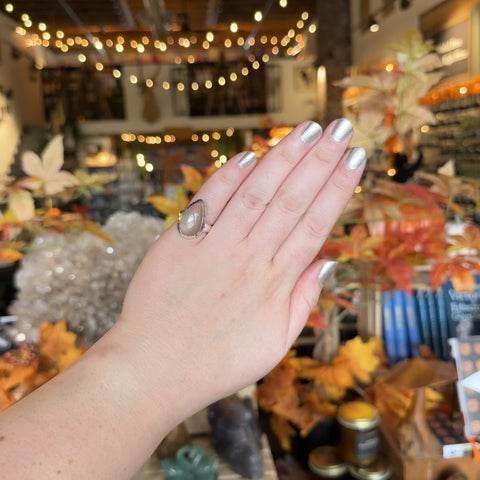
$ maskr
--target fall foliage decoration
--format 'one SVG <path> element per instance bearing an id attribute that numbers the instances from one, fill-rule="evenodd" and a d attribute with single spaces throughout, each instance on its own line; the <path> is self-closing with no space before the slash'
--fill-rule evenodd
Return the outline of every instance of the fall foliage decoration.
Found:
<path id="1" fill-rule="evenodd" d="M 64 204 L 82 196 L 89 196 L 92 191 L 103 191 L 104 185 L 116 179 L 114 174 L 90 174 L 80 168 L 73 173 L 62 169 L 64 161 L 63 136 L 55 135 L 47 144 L 41 155 L 28 150 L 22 154 L 22 169 L 26 176 L 16 178 L 6 175 L 0 175 L 0 201 L 3 207 L 0 213 L 0 262 L 13 262 L 22 259 L 24 250 L 29 240 L 46 231 L 54 231 L 60 233 L 77 230 L 87 230 L 104 239 L 110 241 L 97 225 L 79 212 L 64 212 L 52 203 Z"/>
<path id="2" fill-rule="evenodd" d="M 278 438 L 284 450 L 291 451 L 291 438 L 299 431 L 301 436 L 306 436 L 323 418 L 335 416 L 338 406 L 349 390 L 358 385 L 366 385 L 371 383 L 373 372 L 387 364 L 381 340 L 374 337 L 365 342 L 358 336 L 340 347 L 337 354 L 330 363 L 322 363 L 310 357 L 297 357 L 295 351 L 290 351 L 282 361 L 263 381 L 257 388 L 257 400 L 260 407 L 270 413 L 271 428 Z"/>
<path id="3" fill-rule="evenodd" d="M 65 369 L 75 361 L 86 351 L 86 347 L 82 345 L 77 345 L 77 339 L 76 334 L 67 330 L 66 321 L 61 321 L 54 324 L 46 323 L 42 324 L 40 330 L 40 337 L 37 345 L 22 343 L 18 347 L 3 354 L 0 358 L 0 411 L 6 408 L 26 395 Z"/>

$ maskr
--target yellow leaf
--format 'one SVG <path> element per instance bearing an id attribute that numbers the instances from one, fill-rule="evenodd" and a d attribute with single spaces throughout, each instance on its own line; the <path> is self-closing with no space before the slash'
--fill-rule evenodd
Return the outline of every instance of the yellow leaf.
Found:
<path id="1" fill-rule="evenodd" d="M 109 243 L 115 243 L 113 239 L 102 230 L 100 226 L 96 223 L 92 221 L 87 220 L 84 224 L 84 226 L 86 230 Z"/>
<path id="2" fill-rule="evenodd" d="M 184 187 L 192 192 L 196 193 L 201 187 L 203 183 L 203 178 L 201 173 L 193 167 L 188 165 L 182 164 L 180 167 L 185 179 Z"/>
<path id="3" fill-rule="evenodd" d="M 364 343 L 360 337 L 356 337 L 343 345 L 339 347 L 337 356 L 333 359 L 332 363 L 337 366 L 342 364 L 347 366 L 349 370 L 358 381 L 364 384 L 368 384 L 371 380 L 370 376 L 381 363 L 380 359 L 377 355 L 378 344 L 376 340 L 371 339 Z"/>

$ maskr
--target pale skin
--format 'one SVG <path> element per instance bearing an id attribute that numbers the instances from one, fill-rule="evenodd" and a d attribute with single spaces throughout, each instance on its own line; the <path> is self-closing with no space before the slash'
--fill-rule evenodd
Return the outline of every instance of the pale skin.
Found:
<path id="1" fill-rule="evenodd" d="M 311 263 L 359 182 L 364 164 L 349 168 L 347 147 L 351 130 L 335 141 L 330 137 L 338 123 L 334 122 L 321 134 L 306 136 L 305 129 L 317 127 L 305 121 L 256 164 L 239 167 L 240 154 L 234 157 L 206 182 L 194 199 L 204 199 L 211 231 L 194 239 L 181 238 L 175 226 L 166 231 L 151 248 L 135 275 L 127 292 L 121 316 L 115 326 L 68 369 L 0 415 L 0 473 L 4 479 L 130 479 L 171 429 L 203 407 L 254 382 L 266 374 L 281 360 L 301 331 L 321 291 L 325 261 Z"/>

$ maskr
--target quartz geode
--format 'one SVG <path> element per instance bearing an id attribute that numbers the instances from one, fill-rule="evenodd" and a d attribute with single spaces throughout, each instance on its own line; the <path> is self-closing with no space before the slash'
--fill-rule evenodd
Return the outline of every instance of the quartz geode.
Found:
<path id="1" fill-rule="evenodd" d="M 39 327 L 44 322 L 55 322 L 65 319 L 69 328 L 78 334 L 81 340 L 88 345 L 100 338 L 116 321 L 121 311 L 124 296 L 128 285 L 135 271 L 149 247 L 164 230 L 164 223 L 161 219 L 142 215 L 136 212 L 117 212 L 111 216 L 103 227 L 103 231 L 113 239 L 115 243 L 109 243 L 86 231 L 69 234 L 65 236 L 51 232 L 43 234 L 34 240 L 29 251 L 25 256 L 15 276 L 15 283 L 18 290 L 16 298 L 10 307 L 10 313 L 19 317 L 14 326 L 21 340 L 24 336 L 27 341 L 36 341 Z"/>

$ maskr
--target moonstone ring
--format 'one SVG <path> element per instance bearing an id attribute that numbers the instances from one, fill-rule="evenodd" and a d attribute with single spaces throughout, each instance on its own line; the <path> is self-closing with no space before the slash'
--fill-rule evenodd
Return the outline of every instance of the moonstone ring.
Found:
<path id="1" fill-rule="evenodd" d="M 210 230 L 211 226 L 206 223 L 206 212 L 204 200 L 199 199 L 192 203 L 186 208 L 180 212 L 178 217 L 177 228 L 181 236 L 185 238 L 196 238 L 201 234 L 205 234 Z"/>

